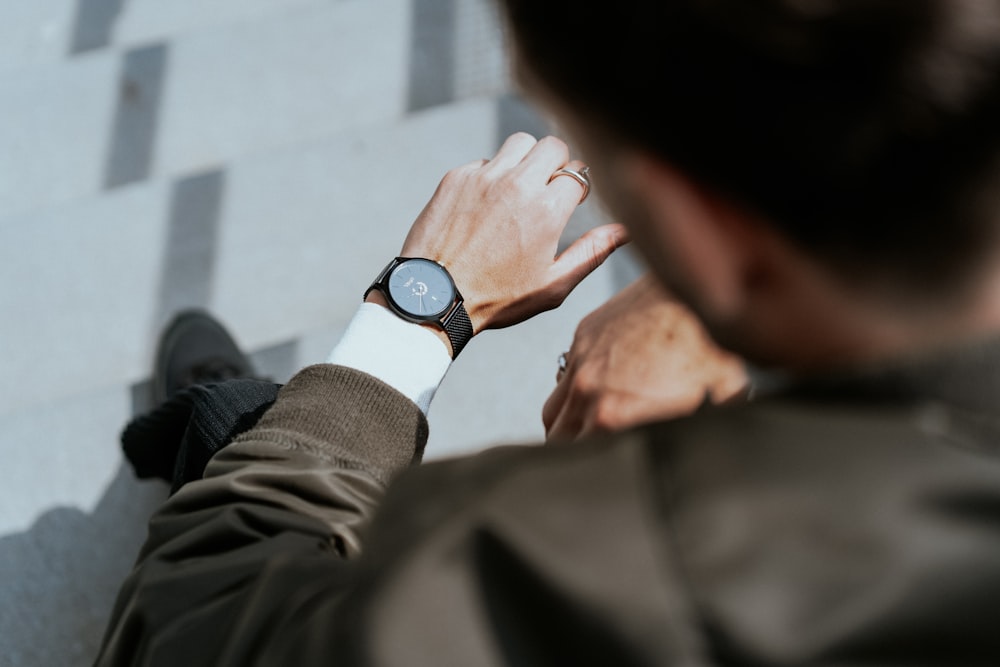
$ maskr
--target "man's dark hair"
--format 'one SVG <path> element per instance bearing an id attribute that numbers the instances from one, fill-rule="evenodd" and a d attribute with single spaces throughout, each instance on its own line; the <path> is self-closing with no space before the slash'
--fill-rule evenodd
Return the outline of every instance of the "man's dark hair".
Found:
<path id="1" fill-rule="evenodd" d="M 791 241 L 850 276 L 866 280 L 880 274 L 924 290 L 950 288 L 970 271 L 993 242 L 1000 215 L 1000 0 L 620 0 L 600 6 L 525 0 L 503 0 L 520 57 L 547 89 L 624 140 L 661 156 L 705 185 L 772 221 Z"/>

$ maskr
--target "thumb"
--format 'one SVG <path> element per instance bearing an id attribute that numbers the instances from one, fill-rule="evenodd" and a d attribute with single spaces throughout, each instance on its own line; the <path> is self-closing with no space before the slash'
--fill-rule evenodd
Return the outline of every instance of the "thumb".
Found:
<path id="1" fill-rule="evenodd" d="M 624 226 L 618 223 L 611 223 L 591 229 L 572 244 L 556 259 L 553 268 L 555 274 L 553 282 L 564 287 L 564 297 L 588 275 L 599 267 L 616 249 L 629 242 L 628 232 Z"/>

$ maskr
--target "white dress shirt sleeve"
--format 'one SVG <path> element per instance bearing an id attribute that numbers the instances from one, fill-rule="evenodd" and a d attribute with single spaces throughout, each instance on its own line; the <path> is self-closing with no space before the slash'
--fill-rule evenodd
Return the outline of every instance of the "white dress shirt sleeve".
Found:
<path id="1" fill-rule="evenodd" d="M 448 349 L 440 338 L 423 326 L 405 321 L 378 304 L 362 303 L 340 341 L 327 358 L 327 363 L 350 367 L 376 377 L 411 398 L 426 415 L 432 399 L 452 362 Z"/>

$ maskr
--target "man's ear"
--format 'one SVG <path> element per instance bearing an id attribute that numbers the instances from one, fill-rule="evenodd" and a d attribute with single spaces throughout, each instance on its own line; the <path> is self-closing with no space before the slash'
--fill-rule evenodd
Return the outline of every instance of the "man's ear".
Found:
<path id="1" fill-rule="evenodd" d="M 756 263 L 763 258 L 754 255 L 763 248 L 759 223 L 663 161 L 646 154 L 635 154 L 629 158 L 628 172 L 636 195 L 654 228 L 650 232 L 650 240 L 664 245 L 677 268 L 669 273 L 684 276 L 686 285 L 699 302 L 695 305 L 704 316 L 719 322 L 729 321 L 739 316 L 751 300 Z"/>

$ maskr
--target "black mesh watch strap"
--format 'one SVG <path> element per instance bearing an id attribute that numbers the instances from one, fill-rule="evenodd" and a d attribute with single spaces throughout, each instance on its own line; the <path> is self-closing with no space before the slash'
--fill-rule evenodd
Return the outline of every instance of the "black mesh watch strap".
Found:
<path id="1" fill-rule="evenodd" d="M 444 325 L 444 329 L 452 345 L 453 353 L 453 359 L 455 359 L 473 337 L 473 326 L 463 303 L 459 302 Z"/>

